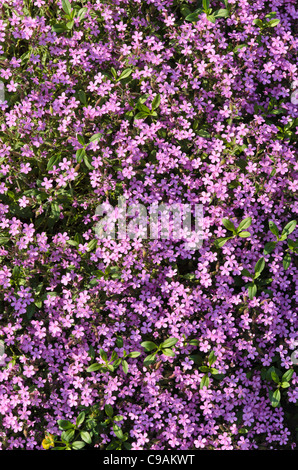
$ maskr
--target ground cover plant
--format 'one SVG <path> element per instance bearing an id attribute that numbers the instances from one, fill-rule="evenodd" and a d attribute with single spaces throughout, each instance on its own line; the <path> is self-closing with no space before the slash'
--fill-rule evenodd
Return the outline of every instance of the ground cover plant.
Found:
<path id="1" fill-rule="evenodd" d="M 0 449 L 133 449 L 232 450 L 295 449 L 297 440 L 297 361 L 295 352 L 298 348 L 297 291 L 297 159 L 296 142 L 298 125 L 297 10 L 296 0 L 192 0 L 98 0 L 94 1 L 42 0 L 0 0 L 0 78 L 4 95 L 0 103 L 0 329 L 1 348 L 0 385 Z M 193 249 L 177 238 L 100 238 L 94 229 L 100 217 L 95 209 L 104 202 L 116 207 L 119 196 L 128 204 L 201 204 L 204 208 L 201 248 Z"/>

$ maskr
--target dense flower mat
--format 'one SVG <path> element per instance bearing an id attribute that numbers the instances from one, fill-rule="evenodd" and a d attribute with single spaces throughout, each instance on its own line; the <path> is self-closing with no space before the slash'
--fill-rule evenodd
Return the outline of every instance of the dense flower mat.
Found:
<path id="1" fill-rule="evenodd" d="M 51 0 L 0 0 L 0 72 L 5 94 L 0 104 L 0 335 L 2 351 L 0 371 L 0 431 L 2 449 L 85 448 L 120 449 L 294 449 L 296 440 L 298 381 L 295 351 L 298 347 L 297 320 L 297 162 L 295 152 L 298 125 L 297 88 L 297 0 L 188 1 L 184 0 L 105 0 L 74 2 Z M 186 248 L 183 239 L 102 239 L 95 233 L 97 205 L 107 202 L 114 207 L 122 195 L 128 205 L 162 203 L 203 204 L 203 245 L 198 249 Z"/>

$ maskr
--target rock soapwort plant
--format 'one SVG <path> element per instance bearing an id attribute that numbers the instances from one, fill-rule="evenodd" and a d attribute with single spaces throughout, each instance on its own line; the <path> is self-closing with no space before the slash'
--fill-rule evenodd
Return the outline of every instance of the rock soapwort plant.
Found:
<path id="1" fill-rule="evenodd" d="M 147 450 L 151 452 L 207 450 L 297 450 L 298 394 L 297 352 L 298 337 L 297 305 L 298 261 L 297 147 L 298 117 L 296 94 L 298 79 L 297 56 L 297 0 L 63 0 L 0 0 L 0 450 Z M 157 210 L 156 234 L 151 234 L 150 207 L 189 208 L 178 224 L 174 212 Z M 196 208 L 203 208 L 198 229 Z"/>

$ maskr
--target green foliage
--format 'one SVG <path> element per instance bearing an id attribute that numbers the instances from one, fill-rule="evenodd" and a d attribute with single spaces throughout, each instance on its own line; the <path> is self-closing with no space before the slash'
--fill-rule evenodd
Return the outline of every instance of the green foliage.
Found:
<path id="1" fill-rule="evenodd" d="M 264 20 L 259 19 L 255 19 L 253 20 L 253 24 L 254 24 L 260 28 L 262 30 L 268 28 L 272 28 L 276 26 L 280 23 L 280 19 L 275 18 L 276 14 L 276 12 L 272 12 L 266 15 Z"/>
<path id="2" fill-rule="evenodd" d="M 188 21 L 193 22 L 197 22 L 199 19 L 199 15 L 204 14 L 206 15 L 206 17 L 210 22 L 215 23 L 217 18 L 228 18 L 230 15 L 231 6 L 228 5 L 228 2 L 225 2 L 226 9 L 221 9 L 214 11 L 210 7 L 210 1 L 208 0 L 202 0 L 201 5 L 201 7 L 196 9 L 194 12 L 190 13 L 188 9 L 184 10 L 186 14 L 185 20 Z"/>
<path id="3" fill-rule="evenodd" d="M 266 286 L 272 282 L 272 278 L 263 279 L 259 279 L 265 267 L 265 260 L 262 256 L 256 263 L 254 269 L 254 273 L 250 273 L 247 269 L 244 268 L 241 273 L 243 277 L 251 278 L 251 282 L 246 284 L 245 286 L 248 290 L 249 299 L 252 300 L 256 295 L 259 290 L 263 290 L 269 293 L 271 292 L 264 288 Z"/>
<path id="4" fill-rule="evenodd" d="M 295 230 L 297 224 L 297 220 L 293 220 L 287 223 L 280 234 L 279 230 L 277 226 L 274 222 L 270 220 L 269 223 L 269 228 L 272 234 L 276 237 L 276 241 L 267 242 L 264 247 L 264 254 L 271 254 L 274 250 L 279 242 L 287 241 L 287 248 L 284 254 L 283 261 L 283 267 L 286 271 L 290 267 L 291 261 L 291 254 L 294 255 L 298 254 L 298 242 L 287 237 Z"/>
<path id="5" fill-rule="evenodd" d="M 238 236 L 242 238 L 247 238 L 251 236 L 250 232 L 246 231 L 245 229 L 246 229 L 250 226 L 252 222 L 252 217 L 248 217 L 241 221 L 237 228 L 235 226 L 233 222 L 228 219 L 224 218 L 223 217 L 222 222 L 225 227 L 228 231 L 232 232 L 232 235 L 227 237 L 222 237 L 218 238 L 215 242 L 215 247 L 220 248 L 229 240 L 235 238 Z"/>
<path id="6" fill-rule="evenodd" d="M 119 424 L 123 421 L 123 415 L 114 415 L 114 408 L 107 403 L 101 411 L 98 406 L 94 405 L 90 407 L 86 407 L 79 414 L 76 419 L 75 424 L 67 420 L 60 419 L 57 423 L 61 433 L 60 435 L 54 435 L 47 433 L 42 443 L 43 449 L 62 450 L 80 450 L 87 446 L 92 447 L 101 440 L 101 436 L 105 433 L 113 437 L 105 449 L 114 449 L 121 450 L 122 446 L 126 449 L 130 449 L 131 445 L 127 442 L 129 437 L 128 433 L 124 433 Z"/>
<path id="7" fill-rule="evenodd" d="M 174 338 L 171 337 L 166 340 L 159 345 L 159 346 L 155 343 L 151 341 L 145 341 L 141 343 L 141 346 L 146 350 L 144 351 L 152 353 L 148 355 L 144 358 L 144 363 L 147 367 L 148 366 L 155 362 L 158 354 L 163 354 L 166 356 L 173 357 L 175 356 L 175 352 L 173 351 L 173 347 L 175 346 L 178 341 L 178 339 Z"/>
<path id="8" fill-rule="evenodd" d="M 64 22 L 60 23 L 52 23 L 52 31 L 56 33 L 56 34 L 67 33 L 72 31 L 75 23 L 75 17 L 81 22 L 85 19 L 86 14 L 88 10 L 86 7 L 81 8 L 76 4 L 73 9 L 68 0 L 62 0 L 62 7 L 64 14 Z"/>
<path id="9" fill-rule="evenodd" d="M 119 81 L 124 80 L 130 76 L 132 74 L 133 70 L 129 68 L 128 68 L 124 70 L 117 79 L 116 81 Z"/>
<path id="10" fill-rule="evenodd" d="M 87 368 L 87 372 L 95 372 L 99 370 L 103 372 L 108 371 L 114 372 L 121 365 L 122 371 L 126 374 L 128 373 L 129 365 L 126 359 L 131 358 L 137 358 L 141 354 L 139 351 L 135 351 L 128 353 L 123 349 L 123 356 L 119 357 L 116 351 L 113 351 L 109 359 L 107 355 L 103 349 L 100 349 L 99 352 L 101 363 L 97 362 L 93 363 Z M 95 353 L 92 358 L 94 360 Z M 123 343 L 122 341 L 122 345 L 119 347 L 122 347 Z M 119 340 L 118 343 L 119 346 Z"/>
<path id="11" fill-rule="evenodd" d="M 141 119 L 145 119 L 148 117 L 157 117 L 157 114 L 155 110 L 160 106 L 161 99 L 160 94 L 157 94 L 153 100 L 151 106 L 151 110 L 143 103 L 147 100 L 147 96 L 139 99 L 135 107 L 139 112 L 134 117 L 136 120 Z"/>
<path id="12" fill-rule="evenodd" d="M 290 387 L 290 382 L 292 378 L 294 371 L 293 369 L 288 369 L 283 375 L 280 370 L 273 366 L 268 369 L 263 368 L 261 372 L 262 379 L 266 381 L 268 385 L 273 383 L 276 387 L 275 389 L 269 388 L 268 391 L 268 395 L 271 405 L 275 408 L 280 406 L 282 396 L 281 389 L 286 389 Z"/>
<path id="13" fill-rule="evenodd" d="M 200 383 L 200 389 L 203 389 L 204 387 L 208 388 L 210 381 L 209 373 L 214 378 L 218 380 L 220 380 L 223 378 L 223 374 L 219 373 L 218 369 L 217 369 L 211 366 L 216 362 L 217 358 L 213 350 L 212 350 L 209 355 L 207 359 L 207 365 L 203 365 L 199 367 L 199 370 L 204 373 L 204 375 Z"/>

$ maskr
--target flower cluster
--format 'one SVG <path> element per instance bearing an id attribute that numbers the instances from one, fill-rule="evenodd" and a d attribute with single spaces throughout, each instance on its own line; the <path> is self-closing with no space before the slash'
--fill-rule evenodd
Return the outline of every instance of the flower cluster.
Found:
<path id="1" fill-rule="evenodd" d="M 292 84 L 298 80 L 297 56 L 298 42 L 294 32 L 298 14 L 295 0 L 203 0 L 83 0 L 0 0 L 0 80 L 4 83 L 5 97 L 0 103 L 0 336 L 4 346 L 0 376 L 1 449 L 41 449 L 45 433 L 59 434 L 58 420 L 75 421 L 80 411 L 91 409 L 121 416 L 119 424 L 98 426 L 93 446 L 103 449 L 120 445 L 116 439 L 125 435 L 125 447 L 135 449 L 295 449 L 298 394 L 298 372 L 291 358 L 298 341 L 297 296 L 297 177 L 298 169 L 295 146 L 298 126 L 298 107 L 291 98 Z M 120 195 L 129 204 L 203 204 L 202 248 L 190 250 L 181 239 L 100 239 L 93 230 L 98 220 L 95 209 L 100 204 L 116 205 Z"/>

